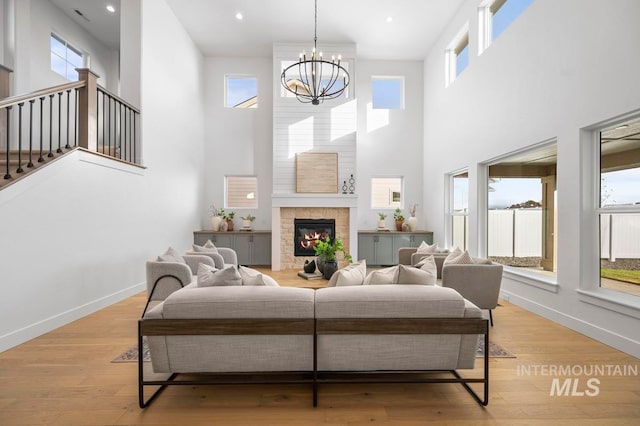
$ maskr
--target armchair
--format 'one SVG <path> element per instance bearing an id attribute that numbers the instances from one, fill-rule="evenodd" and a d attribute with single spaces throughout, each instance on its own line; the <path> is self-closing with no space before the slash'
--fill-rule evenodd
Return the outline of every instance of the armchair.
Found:
<path id="1" fill-rule="evenodd" d="M 417 248 L 413 247 L 405 247 L 403 248 L 399 248 L 398 254 L 399 256 L 399 263 L 404 265 L 413 266 L 420 262 L 424 258 L 433 255 L 436 264 L 437 272 L 437 278 L 440 279 L 442 278 L 442 273 L 443 263 L 449 253 L 448 252 L 440 253 L 431 253 L 429 254 L 417 253 Z"/>

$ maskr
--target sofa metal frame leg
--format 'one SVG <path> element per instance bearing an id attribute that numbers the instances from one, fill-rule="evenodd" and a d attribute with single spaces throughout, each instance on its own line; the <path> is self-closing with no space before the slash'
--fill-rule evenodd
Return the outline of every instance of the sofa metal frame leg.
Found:
<path id="1" fill-rule="evenodd" d="M 144 395 L 144 386 L 145 386 L 143 361 L 143 338 L 141 330 L 141 321 L 138 321 L 138 380 L 139 402 L 139 408 L 146 408 L 167 386 L 167 384 L 162 384 L 145 402 Z M 173 373 L 166 381 L 168 382 L 173 381 L 177 374 L 178 373 Z"/>
<path id="2" fill-rule="evenodd" d="M 484 384 L 483 395 L 484 393 L 483 399 L 469 386 L 467 382 L 460 382 L 468 392 L 477 402 L 483 406 L 487 406 L 489 401 L 489 334 L 488 329 L 484 335 L 484 341 L 485 347 L 483 359 L 484 376 L 481 382 Z M 452 369 L 452 372 L 457 378 L 462 379 L 458 372 Z"/>
<path id="3" fill-rule="evenodd" d="M 490 320 L 490 324 L 493 328 L 494 323 L 493 325 L 492 311 L 493 310 L 489 309 L 489 316 Z"/>

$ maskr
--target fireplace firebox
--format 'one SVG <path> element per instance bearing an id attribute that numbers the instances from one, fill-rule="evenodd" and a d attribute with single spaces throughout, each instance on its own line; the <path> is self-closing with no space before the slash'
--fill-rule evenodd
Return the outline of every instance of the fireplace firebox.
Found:
<path id="1" fill-rule="evenodd" d="M 335 219 L 294 219 L 294 256 L 315 256 L 313 248 L 318 240 L 323 240 L 329 237 L 332 241 L 335 237 Z"/>

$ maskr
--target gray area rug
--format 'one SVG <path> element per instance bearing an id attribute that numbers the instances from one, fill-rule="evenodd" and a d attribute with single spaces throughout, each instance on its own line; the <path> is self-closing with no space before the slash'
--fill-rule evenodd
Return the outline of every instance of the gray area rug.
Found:
<path id="1" fill-rule="evenodd" d="M 138 345 L 136 344 L 111 361 L 115 363 L 124 362 L 138 362 Z M 489 346 L 489 357 L 508 358 L 516 358 L 516 356 L 496 343 L 490 341 Z M 484 338 L 479 335 L 479 344 L 476 353 L 476 357 L 484 357 Z M 143 341 L 143 362 L 150 362 L 150 356 L 148 347 L 145 338 Z"/>

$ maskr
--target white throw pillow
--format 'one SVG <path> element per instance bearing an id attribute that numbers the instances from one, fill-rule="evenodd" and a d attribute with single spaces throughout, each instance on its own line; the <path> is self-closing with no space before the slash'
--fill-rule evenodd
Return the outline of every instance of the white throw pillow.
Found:
<path id="1" fill-rule="evenodd" d="M 230 265 L 222 269 L 217 269 L 214 267 L 202 263 L 198 265 L 197 283 L 197 287 L 220 286 L 238 286 L 242 285 L 242 278 L 234 265 Z"/>
<path id="2" fill-rule="evenodd" d="M 462 250 L 458 247 L 453 248 L 451 251 L 445 259 L 443 263 L 443 265 L 445 265 L 450 262 L 454 259 L 458 257 L 463 254 Z"/>
<path id="3" fill-rule="evenodd" d="M 424 241 L 422 241 L 420 245 L 418 247 L 416 251 L 416 253 L 421 254 L 430 254 L 438 252 L 439 249 L 437 243 L 435 243 L 431 245 L 428 244 Z"/>
<path id="4" fill-rule="evenodd" d="M 475 263 L 466 249 L 463 253 L 457 256 L 451 258 L 451 254 L 446 258 L 443 264 L 443 266 L 455 264 L 473 264 Z"/>
<path id="5" fill-rule="evenodd" d="M 169 262 L 186 263 L 182 256 L 174 249 L 171 247 L 169 247 L 166 252 L 159 256 L 158 256 L 157 260 L 163 262 Z"/>
<path id="6" fill-rule="evenodd" d="M 397 284 L 410 284 L 431 285 L 435 285 L 436 281 L 436 275 L 415 267 L 408 266 L 400 264 L 399 267 L 399 271 L 397 280 Z"/>
<path id="7" fill-rule="evenodd" d="M 365 279 L 366 273 L 366 260 L 361 260 L 360 262 L 349 265 L 335 272 L 331 277 L 327 286 L 329 287 L 340 286 L 349 286 L 362 285 Z"/>
<path id="8" fill-rule="evenodd" d="M 241 277 L 243 286 L 265 286 L 266 284 L 263 278 L 263 274 L 253 269 L 242 266 L 238 266 L 238 271 Z"/>
<path id="9" fill-rule="evenodd" d="M 363 285 L 390 284 L 393 284 L 397 282 L 397 279 L 399 270 L 399 266 L 394 266 L 392 267 L 384 268 L 372 271 L 368 274 L 363 283 Z"/>
<path id="10" fill-rule="evenodd" d="M 431 255 L 424 258 L 419 262 L 415 266 L 423 271 L 427 272 L 434 277 L 434 285 L 437 278 L 437 268 L 434 257 L 435 256 Z"/>
<path id="11" fill-rule="evenodd" d="M 207 240 L 207 241 L 203 246 L 199 246 L 195 244 L 192 245 L 192 247 L 194 252 L 207 253 L 218 253 L 218 250 L 214 244 L 209 240 Z"/>

